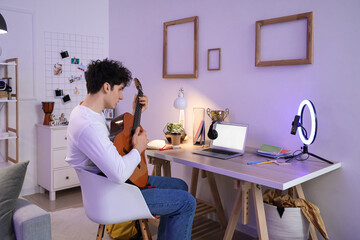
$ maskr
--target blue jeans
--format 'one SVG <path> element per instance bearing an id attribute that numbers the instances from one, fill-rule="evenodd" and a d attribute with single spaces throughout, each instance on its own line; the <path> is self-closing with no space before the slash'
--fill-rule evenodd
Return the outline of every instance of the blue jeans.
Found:
<path id="1" fill-rule="evenodd" d="M 196 208 L 196 199 L 187 191 L 188 189 L 187 185 L 183 180 L 175 178 L 155 176 L 149 176 L 148 184 L 156 188 L 145 189 L 141 190 L 144 198 L 152 214 L 156 215 L 160 215 L 160 224 L 158 228 L 158 240 L 190 240 L 191 236 L 193 220 Z"/>

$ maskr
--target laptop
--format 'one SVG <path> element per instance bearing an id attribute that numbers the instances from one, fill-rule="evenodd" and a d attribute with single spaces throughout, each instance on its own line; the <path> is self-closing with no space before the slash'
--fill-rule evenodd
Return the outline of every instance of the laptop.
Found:
<path id="1" fill-rule="evenodd" d="M 192 153 L 211 157 L 223 159 L 229 159 L 234 157 L 239 156 L 244 154 L 248 128 L 248 124 L 243 124 L 223 122 L 219 122 L 214 124 L 214 129 L 218 132 L 218 137 L 210 142 L 210 148 L 203 149 L 192 152 Z"/>

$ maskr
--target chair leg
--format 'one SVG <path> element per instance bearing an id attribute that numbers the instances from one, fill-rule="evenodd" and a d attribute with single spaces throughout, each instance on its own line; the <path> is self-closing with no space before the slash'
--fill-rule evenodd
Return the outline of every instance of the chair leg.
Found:
<path id="1" fill-rule="evenodd" d="M 96 240 L 102 240 L 104 234 L 105 226 L 104 224 L 99 224 L 97 235 L 97 236 Z"/>
<path id="2" fill-rule="evenodd" d="M 139 220 L 141 232 L 143 237 L 143 240 L 152 240 L 152 239 L 149 228 L 147 221 L 147 219 L 141 219 Z"/>

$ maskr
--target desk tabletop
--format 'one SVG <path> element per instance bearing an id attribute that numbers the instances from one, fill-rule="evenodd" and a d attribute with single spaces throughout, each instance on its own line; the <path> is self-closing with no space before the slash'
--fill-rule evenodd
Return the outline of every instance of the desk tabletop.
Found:
<path id="1" fill-rule="evenodd" d="M 285 190 L 289 188 L 305 182 L 322 175 L 335 170 L 341 167 L 341 162 L 334 162 L 334 164 L 329 164 L 327 163 L 312 157 L 304 161 L 300 161 L 292 160 L 290 165 L 279 165 L 272 163 L 257 165 L 256 164 L 250 165 L 246 163 L 251 162 L 260 161 L 268 159 L 255 154 L 256 148 L 246 147 L 246 151 L 244 155 L 226 160 L 198 155 L 191 152 L 202 148 L 199 146 L 195 146 L 189 142 L 181 145 L 180 149 L 162 151 L 156 150 L 146 150 L 146 155 L 186 165 L 237 179 L 246 181 L 281 190 Z"/>

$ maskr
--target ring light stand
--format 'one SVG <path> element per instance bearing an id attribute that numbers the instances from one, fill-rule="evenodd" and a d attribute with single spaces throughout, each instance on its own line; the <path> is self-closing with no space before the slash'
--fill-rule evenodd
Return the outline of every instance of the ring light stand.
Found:
<path id="1" fill-rule="evenodd" d="M 298 110 L 298 115 L 296 115 L 293 122 L 292 123 L 292 127 L 291 134 L 295 135 L 297 130 L 300 138 L 303 143 L 302 152 L 296 155 L 295 155 L 286 161 L 287 162 L 306 154 L 314 157 L 326 162 L 330 164 L 334 164 L 332 162 L 312 153 L 311 154 L 308 150 L 308 146 L 312 144 L 314 141 L 316 137 L 317 129 L 317 121 L 316 112 L 314 106 L 311 101 L 307 100 L 303 100 L 300 104 Z M 307 133 L 304 127 L 303 126 L 303 113 L 306 106 L 309 108 L 311 119 L 311 132 L 309 137 L 307 137 Z"/>

